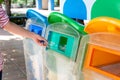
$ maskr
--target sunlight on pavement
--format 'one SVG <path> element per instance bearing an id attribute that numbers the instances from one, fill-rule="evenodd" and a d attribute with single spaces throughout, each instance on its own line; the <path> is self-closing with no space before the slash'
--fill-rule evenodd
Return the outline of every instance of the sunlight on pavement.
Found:
<path id="1" fill-rule="evenodd" d="M 24 38 L 17 36 L 12 35 L 14 36 L 11 35 L 0 35 L 0 40 L 9 40 L 13 39 L 16 40 L 22 40 Z"/>

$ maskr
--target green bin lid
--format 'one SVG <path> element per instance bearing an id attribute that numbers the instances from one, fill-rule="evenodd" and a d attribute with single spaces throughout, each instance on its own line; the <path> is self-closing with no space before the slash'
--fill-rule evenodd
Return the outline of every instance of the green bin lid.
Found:
<path id="1" fill-rule="evenodd" d="M 93 5 L 91 13 L 91 19 L 101 16 L 106 16 L 120 19 L 120 15 L 119 17 L 120 13 L 120 8 L 119 10 L 120 6 L 120 0 L 96 0 L 96 1 Z"/>
<path id="2" fill-rule="evenodd" d="M 64 22 L 70 25 L 75 28 L 78 32 L 82 34 L 86 34 L 84 31 L 84 25 L 81 24 L 75 21 L 61 13 L 57 12 L 53 12 L 49 14 L 51 15 L 48 16 L 48 20 L 49 24 L 50 24 L 58 22 Z"/>

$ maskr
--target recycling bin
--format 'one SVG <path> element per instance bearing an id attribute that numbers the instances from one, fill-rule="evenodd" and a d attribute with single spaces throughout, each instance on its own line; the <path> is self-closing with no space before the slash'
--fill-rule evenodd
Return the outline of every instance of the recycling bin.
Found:
<path id="1" fill-rule="evenodd" d="M 80 38 L 81 37 L 79 33 L 73 28 L 69 25 L 64 23 L 56 23 L 49 25 L 47 28 L 46 35 L 46 39 L 48 39 L 48 44 L 49 44 L 46 51 L 45 56 L 45 66 L 47 70 L 47 73 L 45 78 L 48 80 L 76 80 L 76 76 L 78 76 L 74 74 L 75 60 L 76 60 L 77 52 L 78 47 Z"/>
<path id="2" fill-rule="evenodd" d="M 35 43 L 33 43 L 35 42 L 29 39 L 26 39 L 22 42 L 24 42 L 24 48 L 25 60 L 26 66 L 27 80 L 44 80 L 44 67 L 43 63 L 44 63 L 43 59 L 43 55 L 45 50 L 43 47 L 41 47 Z"/>
<path id="3" fill-rule="evenodd" d="M 82 69 L 84 76 L 84 80 L 88 80 L 89 79 L 94 80 L 98 79 L 96 80 L 119 80 L 120 78 L 119 71 L 120 73 L 120 53 L 119 55 L 120 51 L 119 48 L 120 48 L 119 46 L 120 42 L 119 44 L 120 36 L 117 34 L 111 33 L 107 33 L 103 32 L 105 33 L 95 33 L 91 34 L 88 36 L 82 37 L 84 38 L 88 38 L 89 36 L 89 41 L 87 43 L 87 47 L 85 59 L 83 70 Z"/>
<path id="4" fill-rule="evenodd" d="M 25 61 L 26 66 L 27 80 L 44 80 L 44 59 L 43 61 L 45 51 L 45 47 L 40 46 L 33 41 L 32 39 L 26 38 L 23 40 L 24 47 L 24 51 Z M 27 14 L 26 12 L 28 18 L 26 22 L 26 26 L 25 28 L 30 31 L 35 33 L 43 37 L 45 36 L 46 26 L 47 25 L 45 21 L 46 21 L 46 17 L 45 17 L 37 12 L 33 10 L 28 10 Z"/>
<path id="5" fill-rule="evenodd" d="M 115 80 L 119 80 L 120 78 L 119 71 L 120 73 L 120 45 L 119 47 L 120 41 L 119 43 L 120 37 L 120 30 L 119 32 L 120 24 L 120 20 L 114 18 L 106 17 L 99 17 L 90 21 L 87 25 L 84 30 L 88 33 L 88 35 L 84 35 L 81 40 L 80 48 L 79 49 L 78 54 L 81 53 L 79 62 L 80 76 L 84 77 L 83 78 L 83 80 Z"/>
<path id="6" fill-rule="evenodd" d="M 80 43 L 79 42 L 82 36 L 86 34 L 83 30 L 84 29 L 84 25 L 80 24 L 68 17 L 63 14 L 62 14 L 58 12 L 52 12 L 48 17 L 48 21 L 50 25 L 48 26 L 46 30 L 46 34 L 45 38 L 48 40 L 48 44 L 49 44 L 46 50 L 45 57 L 45 66 L 47 73 L 45 78 L 49 80 L 79 80 L 78 77 L 79 77 L 78 72 L 76 69 L 76 65 L 79 63 L 76 63 L 76 59 L 78 54 L 78 47 Z"/>

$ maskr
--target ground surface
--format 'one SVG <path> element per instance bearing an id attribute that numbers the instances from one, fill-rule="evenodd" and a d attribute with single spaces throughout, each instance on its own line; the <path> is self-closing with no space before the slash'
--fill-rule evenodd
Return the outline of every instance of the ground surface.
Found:
<path id="1" fill-rule="evenodd" d="M 22 39 L 23 41 L 23 39 L 19 37 L 12 35 L 7 32 L 2 30 L 1 28 L 0 30 L 0 45 L 1 51 L 4 56 L 4 61 L 5 61 L 4 65 L 3 74 L 3 80 L 27 80 L 26 77 L 25 63 L 24 56 L 24 51 Z"/>

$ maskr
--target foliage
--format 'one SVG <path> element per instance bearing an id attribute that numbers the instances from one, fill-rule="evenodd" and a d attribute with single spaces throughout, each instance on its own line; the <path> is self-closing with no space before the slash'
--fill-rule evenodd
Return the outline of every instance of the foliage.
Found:
<path id="1" fill-rule="evenodd" d="M 17 3 L 18 0 L 11 0 L 12 3 Z"/>
<path id="2" fill-rule="evenodd" d="M 13 3 L 25 4 L 26 2 L 29 3 L 33 3 L 34 0 L 12 0 L 12 4 Z"/>
<path id="3" fill-rule="evenodd" d="M 16 1 L 20 4 L 24 4 L 25 2 L 25 0 L 18 0 Z"/>
<path id="4" fill-rule="evenodd" d="M 0 0 L 0 5 L 3 1 L 4 0 Z"/>
<path id="5" fill-rule="evenodd" d="M 11 0 L 12 4 L 17 4 L 19 6 L 23 7 L 24 6 L 28 6 L 33 7 L 31 6 L 35 5 L 35 0 Z"/>

